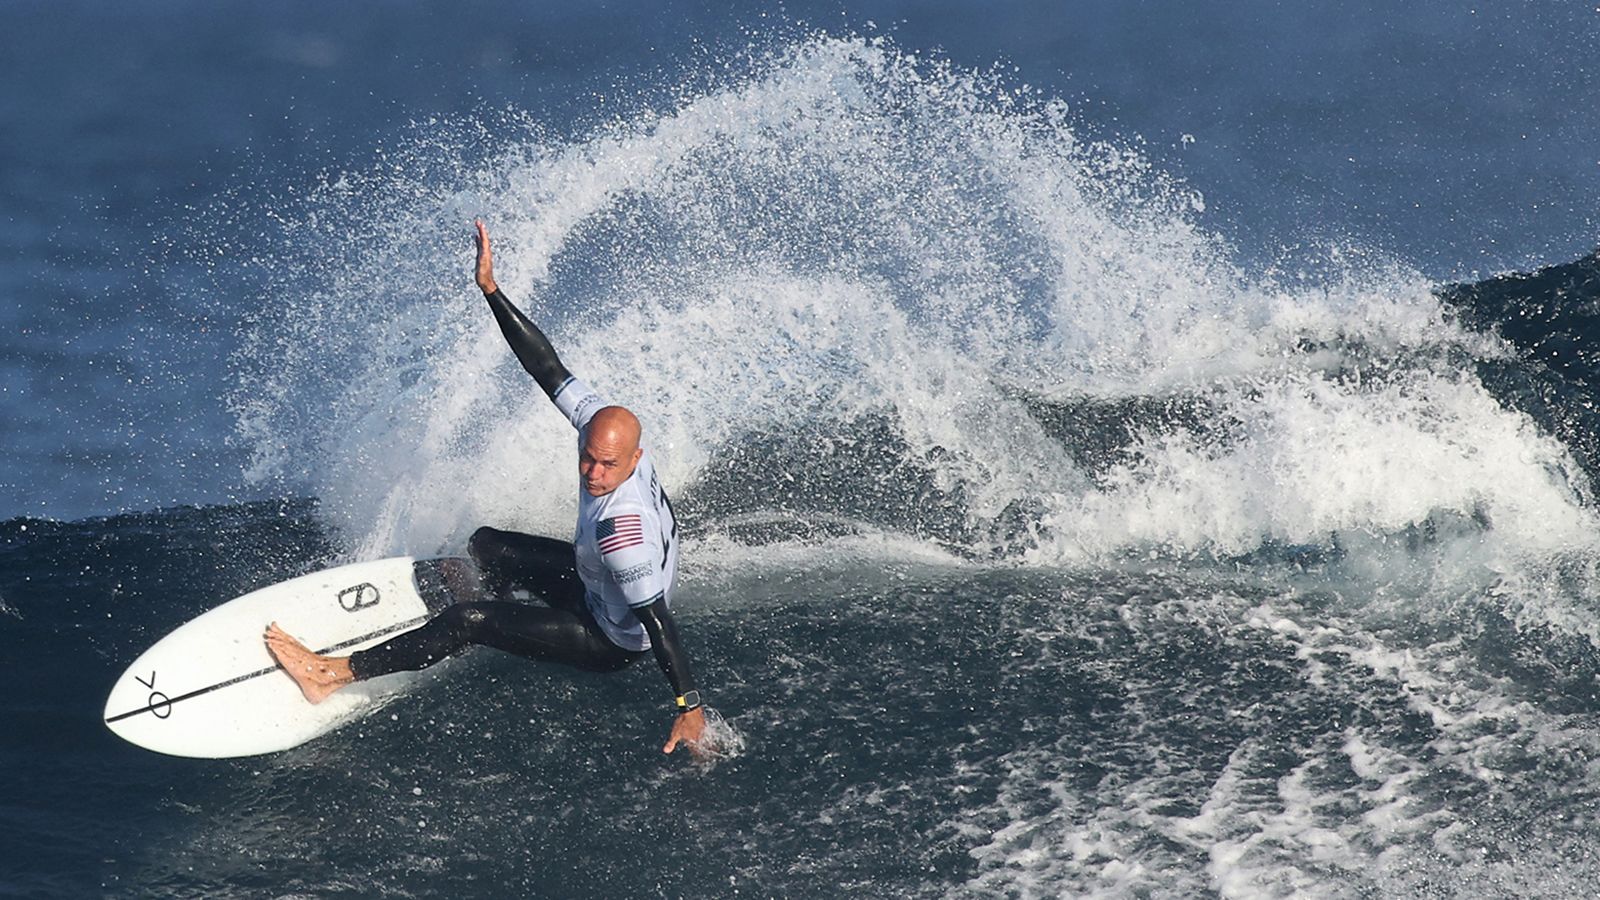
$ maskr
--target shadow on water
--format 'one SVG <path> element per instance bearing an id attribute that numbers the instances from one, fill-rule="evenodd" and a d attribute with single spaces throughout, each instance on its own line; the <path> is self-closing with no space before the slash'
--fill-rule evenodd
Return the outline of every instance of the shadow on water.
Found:
<path id="1" fill-rule="evenodd" d="M 973 521 L 964 482 L 944 476 L 957 452 L 938 446 L 920 452 L 907 443 L 896 419 L 891 414 L 873 414 L 846 421 L 822 420 L 803 428 L 747 431 L 714 450 L 699 477 L 682 492 L 683 525 L 692 532 L 722 532 L 743 543 L 754 544 L 852 534 L 866 527 L 933 541 L 949 552 L 972 558 L 999 557 L 1014 546 L 1037 516 L 1037 509 L 1025 497 L 1013 501 L 991 521 Z"/>
<path id="2" fill-rule="evenodd" d="M 1528 273 L 1514 273 L 1472 284 L 1443 286 L 1436 292 L 1468 328 L 1498 334 L 1515 350 L 1515 359 L 1479 360 L 1476 368 L 1485 386 L 1505 405 L 1523 411 L 1568 447 L 1593 482 L 1600 477 L 1600 253 L 1599 249 L 1582 259 Z"/>

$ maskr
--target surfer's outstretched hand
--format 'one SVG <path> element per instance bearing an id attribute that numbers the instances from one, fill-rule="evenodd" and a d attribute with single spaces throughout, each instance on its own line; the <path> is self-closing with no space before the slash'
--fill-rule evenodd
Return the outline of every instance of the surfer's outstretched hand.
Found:
<path id="1" fill-rule="evenodd" d="M 701 707 L 680 714 L 675 721 L 668 741 L 663 748 L 664 753 L 671 754 L 680 743 L 684 743 L 693 754 L 699 757 L 704 755 L 705 749 L 701 744 L 706 726 L 704 711 Z"/>
<path id="2" fill-rule="evenodd" d="M 474 220 L 475 230 L 476 256 L 475 279 L 478 286 L 485 295 L 491 294 L 498 290 L 492 271 L 492 254 L 490 238 L 485 225 L 481 220 Z"/>

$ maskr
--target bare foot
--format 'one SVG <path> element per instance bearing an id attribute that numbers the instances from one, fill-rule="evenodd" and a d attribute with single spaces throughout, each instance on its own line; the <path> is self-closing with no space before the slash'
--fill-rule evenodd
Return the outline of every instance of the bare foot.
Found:
<path id="1" fill-rule="evenodd" d="M 265 640 L 268 648 L 285 672 L 294 680 L 310 703 L 317 704 L 342 687 L 353 682 L 354 678 L 347 657 L 327 657 L 316 654 L 284 631 L 274 622 L 269 625 L 265 633 Z"/>

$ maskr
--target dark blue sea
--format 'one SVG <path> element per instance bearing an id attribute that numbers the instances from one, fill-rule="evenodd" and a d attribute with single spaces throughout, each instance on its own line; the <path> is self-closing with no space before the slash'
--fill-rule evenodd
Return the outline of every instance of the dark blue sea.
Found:
<path id="1" fill-rule="evenodd" d="M 0 6 L 0 897 L 1590 897 L 1600 880 L 1600 13 L 1591 2 L 1065 2 L 462 3 L 13 0 Z M 437 667 L 377 714 L 290 752 L 221 762 L 163 757 L 122 742 L 100 722 L 106 692 L 134 656 L 177 625 L 234 596 L 317 568 L 381 556 L 455 554 L 478 525 L 569 535 L 576 499 L 572 433 L 514 361 L 471 281 L 473 217 L 493 230 L 501 286 L 547 329 L 571 370 L 639 413 L 684 530 L 678 616 L 707 697 L 728 723 L 728 753 L 708 763 L 658 753 L 671 719 L 653 666 L 597 677 L 478 650 Z"/>

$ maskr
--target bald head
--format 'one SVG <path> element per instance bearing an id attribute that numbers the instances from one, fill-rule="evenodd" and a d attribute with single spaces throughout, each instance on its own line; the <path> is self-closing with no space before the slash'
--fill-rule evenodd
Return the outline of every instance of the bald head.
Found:
<path id="1" fill-rule="evenodd" d="M 630 451 L 638 449 L 643 428 L 636 416 L 626 408 L 619 406 L 607 406 L 597 411 L 590 420 L 585 429 L 585 443 L 600 440 L 625 444 Z"/>
<path id="2" fill-rule="evenodd" d="M 597 411 L 585 426 L 579 461 L 580 478 L 585 491 L 594 496 L 601 496 L 611 493 L 631 476 L 642 453 L 640 446 L 642 428 L 636 416 L 624 407 L 608 406 Z"/>

